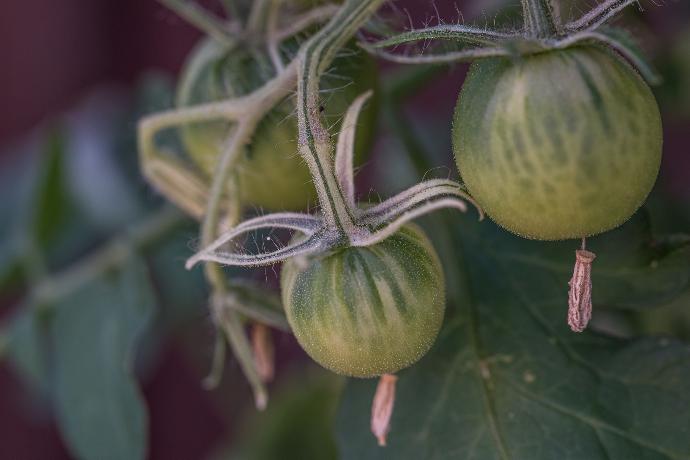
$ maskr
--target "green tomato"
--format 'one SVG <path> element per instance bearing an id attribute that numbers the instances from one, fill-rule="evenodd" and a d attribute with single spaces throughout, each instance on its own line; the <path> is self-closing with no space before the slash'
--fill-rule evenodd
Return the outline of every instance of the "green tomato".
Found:
<path id="1" fill-rule="evenodd" d="M 319 364 L 339 374 L 358 377 L 372 377 L 395 372 L 414 363 L 428 351 L 434 342 L 442 323 L 445 307 L 445 287 L 442 269 L 438 258 L 430 242 L 418 227 L 408 225 L 386 240 L 369 247 L 349 247 L 323 258 L 311 260 L 305 267 L 300 260 L 290 259 L 283 268 L 281 279 L 282 299 L 291 328 L 302 347 Z"/>
<path id="2" fill-rule="evenodd" d="M 240 197 L 244 204 L 274 210 L 290 210 L 303 209 L 316 201 L 316 193 L 307 167 L 298 154 L 294 97 L 285 100 L 261 121 L 250 144 L 236 167 Z M 178 89 L 177 106 L 182 107 L 244 95 L 256 89 L 275 75 L 267 55 L 241 46 L 227 52 L 216 40 L 204 39 L 191 54 L 184 68 Z M 334 90 L 325 95 L 323 116 L 327 125 L 338 127 L 338 122 L 353 99 L 361 93 L 377 85 L 375 63 L 362 51 L 335 61 L 329 78 L 325 78 L 321 88 Z M 223 120 L 185 125 L 180 132 L 188 155 L 204 175 L 211 179 L 231 125 Z M 367 149 L 372 137 L 376 114 L 376 102 L 370 104 L 363 112 L 357 137 L 356 151 L 360 154 Z"/>
<path id="3" fill-rule="evenodd" d="M 584 46 L 528 56 L 518 60 L 495 58 L 478 61 L 473 64 L 462 88 L 456 108 L 452 133 L 456 162 L 463 180 L 472 195 L 495 222 L 518 235 L 541 240 L 557 240 L 590 236 L 616 227 L 628 219 L 643 203 L 657 177 L 661 159 L 662 133 L 659 109 L 649 88 L 637 73 L 624 61 L 603 48 Z"/>

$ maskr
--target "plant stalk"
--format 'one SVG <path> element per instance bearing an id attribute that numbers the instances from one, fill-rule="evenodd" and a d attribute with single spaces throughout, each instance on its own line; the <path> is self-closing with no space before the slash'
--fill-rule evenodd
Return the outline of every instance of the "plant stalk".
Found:
<path id="1" fill-rule="evenodd" d="M 326 26 L 313 36 L 302 49 L 300 55 L 300 67 L 298 77 L 297 107 L 299 132 L 299 151 L 309 167 L 314 185 L 318 194 L 320 207 L 327 228 L 345 239 L 357 233 L 352 211 L 346 200 L 335 176 L 333 161 L 333 144 L 329 134 L 320 117 L 319 82 L 321 76 L 331 63 L 339 49 L 345 44 L 379 7 L 383 0 L 348 0 Z"/>
<path id="2" fill-rule="evenodd" d="M 524 27 L 526 33 L 533 38 L 549 38 L 557 35 L 557 27 L 551 3 L 551 0 L 521 0 L 522 4 Z"/>
<path id="3" fill-rule="evenodd" d="M 163 4 L 188 22 L 204 32 L 218 41 L 227 45 L 231 45 L 236 41 L 231 35 L 228 27 L 221 20 L 202 8 L 197 4 L 191 1 L 185 0 L 158 0 Z"/>
<path id="4" fill-rule="evenodd" d="M 73 292 L 82 286 L 105 272 L 125 263 L 130 256 L 132 247 L 143 250 L 156 243 L 165 236 L 180 227 L 188 219 L 173 207 L 166 207 L 152 216 L 135 225 L 123 234 L 113 239 L 98 251 L 56 274 L 47 276 L 32 289 L 31 296 L 40 304 L 48 304 Z"/>

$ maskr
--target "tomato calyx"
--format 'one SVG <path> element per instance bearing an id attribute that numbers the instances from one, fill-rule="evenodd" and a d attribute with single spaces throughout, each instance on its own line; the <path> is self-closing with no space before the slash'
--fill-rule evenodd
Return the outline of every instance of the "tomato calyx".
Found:
<path id="1" fill-rule="evenodd" d="M 433 64 L 463 62 L 490 57 L 507 57 L 516 58 L 533 54 L 585 45 L 600 45 L 613 49 L 634 65 L 650 84 L 657 84 L 661 78 L 647 61 L 630 35 L 623 29 L 608 27 L 607 23 L 627 7 L 638 2 L 634 0 L 606 0 L 579 18 L 562 24 L 558 15 L 553 12 L 550 0 L 522 0 L 524 25 L 521 30 L 496 30 L 461 24 L 445 24 L 407 31 L 375 42 L 361 45 L 368 51 L 390 61 L 408 64 Z M 458 46 L 458 50 L 438 53 L 429 53 L 428 41 L 452 41 Z M 411 44 L 422 41 L 425 47 L 403 54 L 391 53 L 384 48 Z"/>

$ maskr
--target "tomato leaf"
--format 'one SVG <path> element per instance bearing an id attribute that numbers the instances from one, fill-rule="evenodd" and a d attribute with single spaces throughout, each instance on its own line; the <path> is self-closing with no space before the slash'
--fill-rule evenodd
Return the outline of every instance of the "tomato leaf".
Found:
<path id="1" fill-rule="evenodd" d="M 146 453 L 147 433 L 147 413 L 132 370 L 136 343 L 150 321 L 154 308 L 154 296 L 143 261 L 133 258 L 122 269 L 91 282 L 54 305 L 55 313 L 52 323 L 56 411 L 61 433 L 75 456 L 79 458 L 120 459 L 143 459 Z"/>
<path id="2" fill-rule="evenodd" d="M 1 354 L 7 357 L 13 368 L 31 388 L 43 396 L 48 395 L 50 390 L 49 344 L 48 338 L 49 326 L 46 316 L 33 305 L 27 304 L 20 307 L 10 320 L 7 330 L 2 333 L 6 334 L 6 345 Z"/>
<path id="3" fill-rule="evenodd" d="M 34 228 L 33 228 L 36 241 L 42 248 L 51 243 L 59 229 L 65 223 L 65 219 L 69 217 L 68 199 L 64 176 L 64 139 L 60 131 L 55 131 L 47 135 L 45 157 L 42 163 L 42 170 L 40 176 L 40 181 L 37 185 L 35 200 Z"/>
<path id="4" fill-rule="evenodd" d="M 316 459 L 324 460 L 337 459 L 337 451 L 331 428 L 335 414 L 342 381 L 333 374 L 325 373 L 304 372 L 282 384 L 273 392 L 271 400 L 265 412 L 257 413 L 244 423 L 238 436 L 233 437 L 228 447 L 220 450 L 214 459 L 291 460 Z"/>
<path id="5" fill-rule="evenodd" d="M 443 331 L 432 351 L 413 367 L 399 374 L 395 412 L 385 451 L 378 447 L 369 430 L 370 406 L 377 382 L 352 379 L 345 390 L 337 423 L 342 458 L 393 458 L 554 459 L 677 459 L 690 457 L 687 416 L 690 411 L 687 383 L 690 379 L 690 346 L 667 338 L 614 339 L 594 332 L 572 333 L 566 323 L 568 270 L 562 269 L 566 252 L 574 252 L 573 242 L 561 244 L 526 241 L 510 235 L 487 222 L 476 223 L 465 218 L 449 227 L 453 242 L 441 252 L 452 252 L 457 266 L 457 278 L 447 280 L 456 307 L 450 310 Z M 601 259 L 643 261 L 639 255 L 617 254 L 627 245 L 634 248 L 632 234 L 643 235 L 639 221 L 628 224 L 618 234 L 620 245 L 605 247 L 608 236 L 592 242 Z M 637 278 L 622 269 L 606 278 L 610 283 Z M 593 288 L 605 291 L 613 304 L 621 290 L 606 290 L 601 279 Z M 646 290 L 657 288 L 643 282 L 635 288 L 645 301 L 651 299 Z M 627 267 L 634 273 L 643 269 Z"/>
<path id="6" fill-rule="evenodd" d="M 643 210 L 633 216 L 631 220 L 617 229 L 587 240 L 587 248 L 598 255 L 592 266 L 593 298 L 594 308 L 601 307 L 628 309 L 644 309 L 663 305 L 690 289 L 690 246 L 684 244 L 667 245 L 667 238 L 653 236 L 647 213 Z M 572 275 L 575 252 L 579 247 L 577 240 L 553 243 L 527 240 L 510 236 L 500 230 L 484 234 L 481 239 L 489 239 L 492 253 L 511 266 L 529 268 L 538 277 L 550 277 L 553 285 L 566 303 L 567 283 Z"/>

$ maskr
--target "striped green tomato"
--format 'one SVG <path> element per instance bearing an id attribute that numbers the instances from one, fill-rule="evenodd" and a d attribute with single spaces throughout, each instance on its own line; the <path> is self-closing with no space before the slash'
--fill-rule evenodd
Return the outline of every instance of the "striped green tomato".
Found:
<path id="1" fill-rule="evenodd" d="M 441 326 L 445 307 L 445 293 L 443 273 L 439 260 L 430 242 L 418 227 L 408 225 L 386 240 L 369 247 L 350 247 L 320 259 L 311 260 L 304 266 L 299 259 L 291 259 L 285 264 L 281 277 L 282 296 L 288 320 L 297 339 L 306 352 L 321 365 L 339 374 L 358 377 L 371 377 L 395 372 L 412 364 L 422 357 L 433 344 Z"/>
<path id="2" fill-rule="evenodd" d="M 590 236 L 616 227 L 628 219 L 641 205 L 653 186 L 660 166 L 662 137 L 659 109 L 649 88 L 637 73 L 624 61 L 602 47 L 584 46 L 526 56 L 518 60 L 494 58 L 477 61 L 472 66 L 461 91 L 456 108 L 452 133 L 456 160 L 462 178 L 472 195 L 496 223 L 519 235 L 540 240 L 557 240 Z"/>
<path id="3" fill-rule="evenodd" d="M 288 99 L 267 115 L 260 123 L 249 146 L 236 168 L 240 197 L 243 203 L 272 210 L 301 210 L 316 201 L 316 194 L 307 166 L 299 157 L 297 151 L 297 133 L 294 100 Z M 228 51 L 216 41 L 204 39 L 191 54 L 184 68 L 178 88 L 177 105 L 182 107 L 240 96 L 252 92 L 275 75 L 268 56 L 258 50 L 238 47 Z M 352 54 L 336 60 L 325 83 L 327 89 L 340 88 L 324 95 L 324 115 L 327 125 L 338 126 L 338 122 L 355 96 L 377 85 L 375 63 L 364 52 Z M 181 131 L 183 143 L 190 158 L 196 163 L 202 174 L 212 176 L 231 125 L 223 120 L 186 125 Z M 362 129 L 358 131 L 356 149 L 359 155 L 366 150 L 372 137 L 376 114 L 374 101 L 365 109 L 360 120 Z"/>

